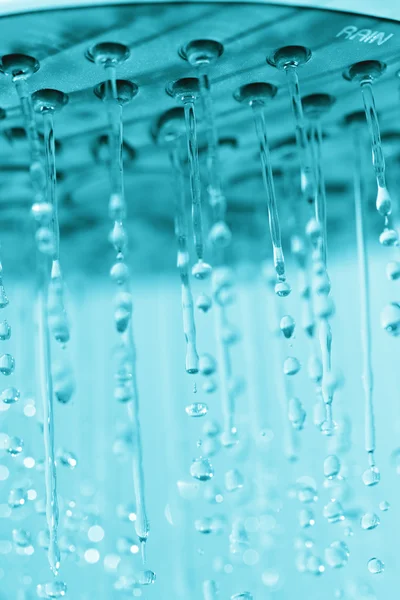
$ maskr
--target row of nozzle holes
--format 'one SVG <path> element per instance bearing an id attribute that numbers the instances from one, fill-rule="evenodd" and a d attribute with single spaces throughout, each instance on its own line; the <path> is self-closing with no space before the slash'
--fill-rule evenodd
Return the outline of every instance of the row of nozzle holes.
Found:
<path id="1" fill-rule="evenodd" d="M 208 70 L 224 52 L 223 45 L 213 40 L 195 40 L 178 50 L 179 55 L 190 63 L 192 67 Z M 92 62 L 101 64 L 105 67 L 112 65 L 116 67 L 130 57 L 129 48 L 122 44 L 111 42 L 103 42 L 88 50 L 85 56 Z M 287 46 L 277 50 L 265 62 L 282 70 L 288 65 L 300 66 L 309 61 L 312 55 L 311 51 L 301 46 Z M 233 95 L 238 102 L 251 104 L 254 99 L 264 104 L 276 95 L 277 87 L 273 84 L 262 82 L 253 82 L 245 85 L 236 90 Z M 17 76 L 28 77 L 39 69 L 39 63 L 35 58 L 18 54 L 4 56 L 1 61 L 3 72 Z M 348 80 L 358 80 L 366 79 L 373 81 L 385 71 L 386 65 L 380 61 L 368 60 L 352 65 L 344 71 L 343 77 Z M 35 108 L 39 113 L 47 108 L 57 110 L 68 102 L 68 95 L 57 90 L 44 89 L 36 92 L 32 95 Z M 314 94 L 302 98 L 304 111 L 309 114 L 321 114 L 329 109 L 335 101 L 334 97 L 327 94 Z M 166 91 L 170 96 L 183 97 L 186 93 L 196 97 L 199 92 L 199 79 L 194 77 L 180 79 L 166 86 Z M 138 86 L 131 81 L 117 79 L 118 100 L 122 103 L 128 102 L 138 93 Z M 157 139 L 160 127 L 168 121 L 169 116 L 173 116 L 172 111 L 166 111 L 152 127 L 152 137 Z M 364 111 L 357 111 L 346 116 L 345 123 L 365 121 Z M 94 87 L 94 93 L 100 98 L 104 98 L 106 91 L 106 81 Z M 128 154 L 132 159 L 135 151 L 127 145 Z M 6 118 L 7 112 L 0 108 L 0 118 Z M 101 135 L 98 140 L 104 144 L 107 140 Z M 7 137 L 13 135 L 10 129 Z M 23 66 L 25 62 L 27 66 L 25 72 Z M 18 66 L 13 71 L 13 64 Z M 14 128 L 16 133 L 18 128 Z"/>

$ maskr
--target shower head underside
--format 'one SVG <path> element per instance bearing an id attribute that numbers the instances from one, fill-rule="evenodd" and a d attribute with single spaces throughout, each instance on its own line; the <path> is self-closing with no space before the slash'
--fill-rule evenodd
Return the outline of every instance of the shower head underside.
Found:
<path id="1" fill-rule="evenodd" d="M 344 117 L 363 108 L 359 86 L 346 81 L 343 74 L 351 65 L 360 61 L 382 61 L 386 66 L 385 73 L 373 84 L 387 158 L 398 159 L 400 131 L 394 123 L 399 110 L 397 71 L 400 67 L 400 24 L 368 17 L 323 10 L 270 5 L 201 3 L 179 4 L 129 4 L 46 11 L 1 17 L 1 55 L 20 53 L 35 57 L 40 63 L 40 69 L 28 79 L 30 93 L 48 87 L 67 93 L 70 101 L 56 117 L 57 174 L 62 245 L 73 240 L 65 260 L 96 272 L 100 258 L 108 248 L 104 233 L 108 226 L 107 205 L 109 192 L 106 141 L 107 126 L 106 113 L 94 89 L 106 79 L 104 71 L 86 57 L 88 50 L 100 42 L 120 42 L 130 47 L 130 57 L 118 66 L 118 79 L 134 82 L 138 87 L 137 96 L 124 106 L 125 180 L 131 243 L 136 262 L 146 270 L 174 264 L 172 243 L 174 194 L 168 152 L 154 141 L 154 127 L 161 114 L 177 105 L 175 99 L 166 93 L 166 86 L 183 77 L 196 77 L 199 71 L 180 55 L 181 48 L 193 40 L 203 39 L 216 41 L 223 45 L 223 54 L 210 68 L 211 91 L 220 146 L 220 172 L 227 201 L 228 219 L 235 234 L 238 255 L 250 228 L 248 224 L 259 217 L 258 207 L 264 207 L 265 196 L 259 164 L 258 147 L 250 110 L 235 100 L 234 93 L 245 84 L 264 82 L 277 87 L 277 93 L 265 107 L 266 126 L 271 149 L 283 235 L 289 218 L 282 173 L 291 165 L 298 170 L 294 122 L 284 73 L 267 62 L 277 48 L 290 45 L 303 46 L 311 51 L 311 60 L 298 68 L 302 95 L 327 93 L 336 100 L 322 120 L 324 137 L 323 160 L 327 190 L 329 231 L 341 230 L 349 212 L 346 190 L 351 184 L 351 139 Z M 0 76 L 0 106 L 2 110 L 0 149 L 0 216 L 4 259 L 12 260 L 7 245 L 7 236 L 22 232 L 21 221 L 28 221 L 32 196 L 29 177 L 29 155 L 18 98 L 10 77 Z M 204 199 L 206 204 L 206 140 L 203 114 L 200 108 L 197 112 Z"/>

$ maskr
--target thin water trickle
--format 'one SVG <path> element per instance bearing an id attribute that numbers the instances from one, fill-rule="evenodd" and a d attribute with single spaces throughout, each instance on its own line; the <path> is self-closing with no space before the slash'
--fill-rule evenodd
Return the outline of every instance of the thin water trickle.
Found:
<path id="1" fill-rule="evenodd" d="M 365 217 L 364 200 L 366 196 L 363 184 L 363 165 L 362 161 L 363 153 L 362 141 L 359 131 L 355 130 L 354 141 L 354 154 L 355 158 L 354 173 L 354 194 L 356 221 L 356 232 L 360 293 L 361 317 L 361 339 L 363 363 L 362 379 L 364 391 L 365 419 L 365 448 L 370 460 L 374 461 L 374 455 L 376 447 L 375 434 L 375 420 L 373 399 L 374 383 L 372 359 L 372 345 L 371 322 L 369 265 L 365 229 Z"/>
<path id="2" fill-rule="evenodd" d="M 385 229 L 391 229 L 389 220 L 392 210 L 392 201 L 386 184 L 385 161 L 382 146 L 379 123 L 372 86 L 372 79 L 367 77 L 361 81 L 361 90 L 371 143 L 373 162 L 377 185 L 376 209 L 385 221 Z"/>
<path id="3" fill-rule="evenodd" d="M 271 158 L 267 138 L 267 133 L 264 112 L 264 104 L 260 102 L 255 101 L 251 103 L 256 131 L 258 140 L 263 179 L 267 198 L 267 203 L 270 233 L 273 249 L 273 257 L 277 280 L 275 291 L 280 296 L 287 296 L 290 292 L 290 287 L 286 280 L 285 261 L 282 246 L 280 224 L 274 185 Z"/>
<path id="4" fill-rule="evenodd" d="M 118 290 L 116 296 L 117 305 L 115 323 L 121 342 L 121 351 L 119 370 L 127 374 L 130 382 L 131 400 L 126 405 L 131 427 L 131 441 L 132 471 L 136 508 L 135 530 L 140 542 L 143 565 L 145 561 L 145 544 L 149 535 L 149 521 L 147 517 L 141 434 L 141 428 L 139 416 L 139 396 L 136 365 L 136 351 L 131 317 L 132 309 L 132 300 L 129 277 L 117 278 Z M 109 163 L 110 185 L 109 216 L 112 221 L 111 242 L 116 253 L 116 262 L 126 266 L 126 252 L 128 244 L 128 236 L 126 226 L 126 216 L 127 210 L 124 191 L 123 147 L 123 128 L 122 113 L 124 103 L 133 98 L 137 90 L 132 83 L 116 81 L 116 62 L 110 59 L 103 60 L 105 55 L 99 54 L 104 57 L 98 61 L 104 66 L 107 76 L 107 80 L 101 93 L 107 112 L 109 131 L 109 145 L 110 159 Z M 123 266 L 122 271 L 127 272 Z"/>
<path id="5" fill-rule="evenodd" d="M 193 89 L 182 92 L 178 90 L 175 97 L 183 104 L 186 129 L 187 150 L 190 168 L 190 185 L 192 205 L 192 224 L 196 254 L 199 262 L 202 263 L 204 252 L 203 223 L 201 189 L 200 169 L 199 165 L 197 131 L 195 108 L 195 103 L 197 99 L 199 91 L 199 87 L 198 80 L 193 80 Z"/>
<path id="6" fill-rule="evenodd" d="M 199 364 L 199 359 L 197 351 L 196 338 L 196 328 L 192 293 L 190 284 L 189 269 L 188 230 L 186 217 L 185 204 L 186 197 L 183 167 L 181 162 L 179 145 L 176 143 L 170 152 L 170 160 L 175 180 L 176 190 L 175 199 L 175 235 L 177 242 L 177 265 L 181 281 L 181 296 L 182 306 L 183 326 L 186 343 L 186 370 L 190 375 L 198 372 Z M 204 312 L 208 311 L 209 307 L 206 301 L 201 308 Z"/>

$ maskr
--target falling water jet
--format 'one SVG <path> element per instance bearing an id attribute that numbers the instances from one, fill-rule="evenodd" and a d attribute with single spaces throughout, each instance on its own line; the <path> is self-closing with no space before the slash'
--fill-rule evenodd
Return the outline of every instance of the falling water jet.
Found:
<path id="1" fill-rule="evenodd" d="M 39 283 L 37 295 L 38 321 L 38 345 L 40 389 L 43 406 L 43 430 L 45 450 L 45 473 L 46 495 L 46 516 L 48 528 L 50 535 L 48 553 L 49 562 L 54 575 L 58 573 L 60 562 L 60 554 L 57 536 L 59 513 L 57 491 L 56 465 L 54 443 L 53 387 L 51 371 L 50 335 L 48 325 L 48 311 L 47 307 L 49 283 L 49 264 L 45 257 L 38 257 L 38 269 Z"/>
<path id="2" fill-rule="evenodd" d="M 376 448 L 375 431 L 375 421 L 373 395 L 374 389 L 372 357 L 372 344 L 370 298 L 370 285 L 368 253 L 365 229 L 365 213 L 364 200 L 366 196 L 365 192 L 363 168 L 363 129 L 357 120 L 352 124 L 353 143 L 355 160 L 353 181 L 356 223 L 356 231 L 359 277 L 361 313 L 361 334 L 363 365 L 363 373 L 362 378 L 364 391 L 365 413 L 365 448 L 369 461 L 369 469 L 375 467 L 374 453 Z"/>
<path id="3" fill-rule="evenodd" d="M 327 94 L 312 94 L 302 98 L 302 104 L 305 115 L 308 117 L 309 125 L 310 147 L 312 160 L 311 163 L 314 169 L 315 191 L 315 203 L 316 221 L 322 225 L 321 247 L 320 249 L 322 260 L 326 266 L 327 263 L 327 224 L 326 201 L 326 194 L 324 176 L 322 166 L 322 132 L 321 117 L 328 113 L 332 106 L 336 101 L 334 97 Z"/>
<path id="4" fill-rule="evenodd" d="M 123 105 L 131 101 L 138 92 L 138 87 L 130 81 L 116 79 L 116 68 L 130 56 L 129 48 L 121 44 L 108 42 L 96 45 L 87 52 L 88 59 L 104 67 L 108 77 L 107 81 L 96 87 L 94 92 L 105 104 L 109 122 L 110 160 L 110 183 L 111 189 L 109 205 L 109 214 L 114 224 L 110 240 L 114 247 L 117 257 L 117 262 L 124 263 L 128 240 L 128 236 L 125 228 L 126 210 L 126 203 L 124 193 L 123 162 L 122 158 L 123 148 L 123 132 L 122 111 Z M 119 371 L 130 381 L 132 395 L 131 401 L 127 403 L 128 413 L 132 428 L 132 469 L 137 517 L 135 521 L 135 529 L 140 542 L 143 565 L 145 561 L 145 546 L 149 533 L 149 522 L 147 518 L 140 423 L 139 414 L 139 399 L 136 366 L 136 351 L 130 314 L 123 327 L 119 327 L 116 321 L 116 328 L 121 337 L 122 346 L 124 350 Z M 129 275 L 117 284 L 131 298 Z"/>
<path id="5" fill-rule="evenodd" d="M 60 262 L 60 234 L 58 216 L 58 205 L 56 191 L 56 173 L 54 131 L 54 114 L 62 109 L 68 103 L 68 96 L 60 91 L 52 89 L 42 89 L 32 94 L 32 102 L 34 110 L 43 116 L 45 155 L 45 165 L 47 180 L 47 202 L 52 208 L 52 225 L 54 244 L 54 250 L 49 288 L 49 308 L 50 326 L 55 339 L 64 345 L 70 338 L 69 327 L 64 304 L 64 285 Z"/>
<path id="6" fill-rule="evenodd" d="M 193 268 L 193 273 L 196 278 L 200 279 L 204 279 L 211 274 L 211 267 L 203 261 L 204 250 L 201 187 L 200 173 L 198 153 L 197 128 L 196 124 L 195 103 L 199 96 L 200 91 L 199 80 L 196 78 L 182 78 L 167 86 L 167 93 L 183 104 L 186 127 L 187 148 L 190 167 L 190 185 L 192 204 L 192 223 L 195 247 L 198 261 Z"/>
<path id="7" fill-rule="evenodd" d="M 196 328 L 192 294 L 189 275 L 189 265 L 190 259 L 188 245 L 188 231 L 185 207 L 186 194 L 183 167 L 181 156 L 181 141 L 185 131 L 184 111 L 180 108 L 175 108 L 165 113 L 158 119 L 155 129 L 155 136 L 158 143 L 167 147 L 172 170 L 174 176 L 176 189 L 174 193 L 175 199 L 175 235 L 177 242 L 177 265 L 181 281 L 181 291 L 183 326 L 186 343 L 186 371 L 190 374 L 196 374 L 199 369 L 199 360 L 196 342 Z"/>
<path id="8" fill-rule="evenodd" d="M 301 178 L 300 182 L 303 197 L 306 202 L 312 204 L 314 201 L 314 189 L 313 174 L 310 162 L 310 154 L 303 112 L 303 108 L 301 100 L 298 73 L 298 68 L 306 63 L 310 60 L 312 55 L 310 50 L 302 46 L 285 46 L 275 51 L 267 60 L 270 65 L 285 71 L 292 108 L 295 121 L 295 130 L 300 166 Z"/>
<path id="9" fill-rule="evenodd" d="M 286 280 L 285 264 L 281 238 L 281 232 L 274 185 L 271 160 L 267 137 L 266 126 L 264 112 L 265 105 L 273 99 L 277 92 L 277 88 L 273 85 L 268 83 L 252 83 L 241 87 L 234 94 L 234 98 L 240 103 L 247 104 L 252 108 L 256 132 L 257 134 L 264 185 L 267 197 L 267 202 L 270 231 L 273 249 L 274 264 L 277 278 L 277 282 L 275 287 L 275 291 L 278 296 L 286 296 L 290 293 L 291 289 Z"/>
<path id="10" fill-rule="evenodd" d="M 1 68 L 4 73 L 11 75 L 19 97 L 25 126 L 27 132 L 31 159 L 30 174 L 33 191 L 33 199 L 32 214 L 38 226 L 36 233 L 37 251 L 38 288 L 37 295 L 39 378 L 39 386 L 43 409 L 43 418 L 44 422 L 43 431 L 45 450 L 46 517 L 50 536 L 48 555 L 49 563 L 53 573 L 57 574 L 60 564 L 60 554 L 57 537 L 59 515 L 57 491 L 57 483 L 54 444 L 53 387 L 51 371 L 50 337 L 48 326 L 48 314 L 47 310 L 50 269 L 48 258 L 54 251 L 54 237 L 53 232 L 50 228 L 53 216 L 53 208 L 45 199 L 46 179 L 41 153 L 41 147 L 36 126 L 32 101 L 28 86 L 27 79 L 39 69 L 39 63 L 32 57 L 20 54 L 4 55 L 1 60 Z"/>
<path id="11" fill-rule="evenodd" d="M 225 219 L 226 207 L 226 200 L 221 185 L 219 157 L 219 147 L 217 131 L 215 124 L 214 112 L 209 75 L 210 69 L 217 61 L 224 51 L 222 44 L 213 40 L 193 40 L 180 50 L 180 55 L 189 62 L 192 66 L 197 68 L 206 133 L 207 143 L 207 161 L 209 201 L 212 210 L 213 222 L 209 235 L 210 239 L 215 246 L 214 250 L 228 246 L 231 240 L 231 233 Z"/>
<path id="12" fill-rule="evenodd" d="M 372 86 L 373 82 L 377 80 L 386 70 L 386 65 L 380 61 L 372 60 L 358 62 L 352 65 L 343 73 L 343 77 L 347 80 L 359 83 L 361 89 L 367 123 L 370 136 L 372 151 L 373 163 L 378 189 L 376 201 L 376 207 L 379 213 L 384 219 L 384 230 L 379 239 L 383 245 L 394 245 L 398 243 L 398 236 L 391 226 L 390 221 L 390 217 L 392 210 L 392 202 L 387 188 L 385 162 L 382 146 L 379 123 Z M 391 239 L 390 244 L 385 238 Z"/>

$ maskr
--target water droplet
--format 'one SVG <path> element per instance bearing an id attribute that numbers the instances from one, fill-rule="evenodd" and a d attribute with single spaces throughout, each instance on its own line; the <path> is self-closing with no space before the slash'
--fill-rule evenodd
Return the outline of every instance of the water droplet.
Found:
<path id="1" fill-rule="evenodd" d="M 126 215 L 126 206 L 124 198 L 120 193 L 112 193 L 109 200 L 109 204 L 108 208 L 109 214 L 110 219 L 116 221 L 120 221 L 124 219 Z"/>
<path id="2" fill-rule="evenodd" d="M 323 512 L 323 516 L 327 519 L 329 523 L 335 523 L 344 520 L 344 514 L 342 506 L 340 502 L 333 498 L 328 504 L 324 506 Z"/>
<path id="3" fill-rule="evenodd" d="M 210 277 L 212 271 L 212 267 L 208 264 L 200 260 L 193 266 L 192 270 L 192 274 L 196 279 L 200 280 L 204 280 Z"/>
<path id="4" fill-rule="evenodd" d="M 110 277 L 112 281 L 119 285 L 125 284 L 129 277 L 129 269 L 125 262 L 121 261 L 118 261 L 111 267 L 110 272 Z"/>
<path id="5" fill-rule="evenodd" d="M 379 241 L 381 245 L 390 247 L 398 244 L 398 236 L 397 232 L 393 229 L 387 228 L 385 228 L 379 237 Z"/>
<path id="6" fill-rule="evenodd" d="M 288 283 L 284 281 L 280 281 L 275 284 L 275 292 L 277 296 L 282 297 L 287 297 L 291 292 L 291 287 Z"/>
<path id="7" fill-rule="evenodd" d="M 314 305 L 315 315 L 320 319 L 328 319 L 334 315 L 335 309 L 333 301 L 331 296 L 323 295 L 316 295 L 314 299 Z"/>
<path id="8" fill-rule="evenodd" d="M 153 584 L 156 580 L 156 573 L 150 570 L 145 570 L 138 573 L 138 577 L 137 580 L 140 585 L 149 585 Z"/>
<path id="9" fill-rule="evenodd" d="M 334 433 L 337 427 L 336 423 L 330 419 L 328 419 L 323 422 L 320 427 L 320 430 L 322 434 L 327 436 L 328 437 L 333 436 Z"/>
<path id="10" fill-rule="evenodd" d="M 44 530 L 40 530 L 37 536 L 37 542 L 39 546 L 45 550 L 48 550 L 50 543 L 50 537 L 48 529 L 42 529 Z"/>
<path id="11" fill-rule="evenodd" d="M 190 468 L 190 473 L 192 477 L 200 481 L 207 481 L 211 479 L 214 475 L 214 470 L 210 462 L 207 458 L 199 457 L 201 458 L 194 459 Z"/>
<path id="12" fill-rule="evenodd" d="M 126 292 L 121 292 L 116 295 L 115 300 L 114 320 L 116 328 L 118 332 L 122 333 L 127 330 L 132 313 L 132 306 L 133 306 L 131 293 Z"/>
<path id="13" fill-rule="evenodd" d="M 347 564 L 348 560 L 350 554 L 347 546 L 344 542 L 340 541 L 334 541 L 329 547 L 325 549 L 325 559 L 328 565 L 333 568 L 342 568 Z"/>
<path id="14" fill-rule="evenodd" d="M 285 375 L 292 376 L 296 374 L 300 371 L 301 367 L 301 363 L 299 361 L 296 357 L 287 357 L 284 362 L 283 369 Z"/>
<path id="15" fill-rule="evenodd" d="M 390 334 L 397 337 L 400 333 L 400 305 L 394 302 L 389 304 L 382 310 L 381 315 L 381 327 Z"/>
<path id="16" fill-rule="evenodd" d="M 317 502 L 318 498 L 317 492 L 315 488 L 309 485 L 303 484 L 299 484 L 297 492 L 297 497 L 299 501 L 306 504 L 309 503 Z"/>
<path id="17" fill-rule="evenodd" d="M 232 239 L 232 234 L 227 224 L 223 221 L 217 221 L 212 227 L 209 234 L 209 238 L 212 243 L 216 246 L 220 248 L 226 248 L 230 243 Z"/>
<path id="18" fill-rule="evenodd" d="M 387 188 L 385 187 L 378 186 L 377 192 L 376 203 L 376 209 L 382 216 L 386 216 L 390 214 L 391 210 L 391 198 Z"/>
<path id="19" fill-rule="evenodd" d="M 394 281 L 399 279 L 400 277 L 400 262 L 396 261 L 389 261 L 386 267 L 386 274 L 388 279 Z"/>
<path id="20" fill-rule="evenodd" d="M 225 487 L 228 492 L 233 492 L 243 488 L 244 482 L 243 476 L 238 469 L 233 469 L 225 472 Z"/>
<path id="21" fill-rule="evenodd" d="M 189 405 L 185 408 L 186 413 L 191 417 L 202 417 L 206 415 L 208 411 L 208 405 L 205 403 L 200 402 L 196 402 Z"/>
<path id="22" fill-rule="evenodd" d="M 132 386 L 128 384 L 117 384 L 115 388 L 114 389 L 114 397 L 118 402 L 123 403 L 129 402 L 132 398 L 133 390 L 132 391 Z"/>
<path id="23" fill-rule="evenodd" d="M 327 273 L 324 267 L 323 262 L 322 265 L 323 271 L 318 274 L 313 278 L 312 286 L 314 293 L 319 294 L 324 294 L 326 295 L 330 293 L 331 288 L 331 284 Z M 315 264 L 314 267 L 315 269 Z"/>
<path id="24" fill-rule="evenodd" d="M 212 531 L 212 519 L 210 518 L 204 518 L 200 519 L 196 519 L 195 522 L 195 528 L 199 533 L 206 534 L 210 534 Z"/>
<path id="25" fill-rule="evenodd" d="M 56 247 L 55 242 L 55 237 L 53 232 L 50 228 L 46 226 L 42 226 L 37 229 L 35 236 L 36 241 L 38 249 L 40 252 L 46 255 L 54 255 Z"/>
<path id="26" fill-rule="evenodd" d="M 61 449 L 57 452 L 57 457 L 61 465 L 62 465 L 71 469 L 72 471 L 77 465 L 77 457 L 71 452 Z"/>
<path id="27" fill-rule="evenodd" d="M 241 593 L 235 594 L 231 596 L 230 600 L 253 600 L 253 595 L 249 592 L 243 592 Z"/>
<path id="28" fill-rule="evenodd" d="M 15 456 L 19 455 L 23 450 L 24 446 L 24 443 L 22 439 L 16 436 L 13 436 L 8 438 L 7 443 L 5 447 L 6 450 L 10 455 Z"/>
<path id="29" fill-rule="evenodd" d="M 13 404 L 17 402 L 20 398 L 20 392 L 15 387 L 11 387 L 4 390 L 3 390 L 0 397 L 2 401 L 6 404 Z"/>
<path id="30" fill-rule="evenodd" d="M 56 580 L 49 583 L 43 584 L 39 584 L 37 587 L 37 593 L 38 597 L 43 598 L 51 599 L 56 598 L 60 598 L 65 596 L 67 591 L 67 587 L 65 583 L 58 580 Z"/>
<path id="31" fill-rule="evenodd" d="M 313 575 L 318 576 L 323 574 L 325 570 L 325 567 L 322 561 L 319 557 L 311 555 L 307 560 L 306 565 L 306 570 Z"/>
<path id="32" fill-rule="evenodd" d="M 4 287 L 0 282 L 0 309 L 3 308 L 5 308 L 9 303 L 9 301 Z"/>
<path id="33" fill-rule="evenodd" d="M 315 218 L 311 218 L 308 222 L 306 226 L 306 234 L 307 236 L 313 244 L 317 243 L 322 235 L 322 228 L 320 224 Z"/>
<path id="34" fill-rule="evenodd" d="M 322 363 L 320 359 L 315 355 L 311 355 L 308 361 L 308 374 L 311 380 L 315 383 L 319 383 L 322 379 L 323 372 L 322 369 Z"/>
<path id="35" fill-rule="evenodd" d="M 303 429 L 306 417 L 306 413 L 301 402 L 298 398 L 294 397 L 289 399 L 288 406 L 288 417 L 293 427 L 297 430 L 301 430 Z M 295 374 L 293 373 L 285 373 L 288 374 Z"/>
<path id="36" fill-rule="evenodd" d="M 199 295 L 196 301 L 196 307 L 203 312 L 206 313 L 209 311 L 212 305 L 212 301 L 210 297 L 205 294 L 200 294 L 202 295 Z"/>
<path id="37" fill-rule="evenodd" d="M 214 393 L 217 389 L 217 384 L 215 380 L 211 378 L 207 378 L 207 380 L 203 382 L 202 389 L 203 389 L 205 393 Z"/>
<path id="38" fill-rule="evenodd" d="M 280 328 L 283 334 L 287 339 L 291 338 L 294 332 L 295 326 L 295 320 L 290 315 L 286 315 L 281 318 L 280 324 Z"/>
<path id="39" fill-rule="evenodd" d="M 29 546 L 30 544 L 31 546 L 31 537 L 30 533 L 23 529 L 13 529 L 12 532 L 12 537 L 13 543 L 17 546 L 24 548 Z"/>
<path id="40" fill-rule="evenodd" d="M 361 519 L 361 528 L 365 530 L 370 530 L 374 529 L 380 524 L 380 520 L 378 516 L 374 513 L 372 513 L 368 512 L 363 515 Z"/>
<path id="41" fill-rule="evenodd" d="M 218 437 L 214 436 L 207 436 L 202 443 L 202 454 L 207 457 L 215 456 L 220 450 L 221 448 L 221 443 Z"/>
<path id="42" fill-rule="evenodd" d="M 381 511 L 385 512 L 389 510 L 390 508 L 390 504 L 389 502 L 384 500 L 379 503 L 379 507 Z"/>
<path id="43" fill-rule="evenodd" d="M 8 498 L 8 505 L 12 508 L 17 508 L 23 506 L 27 500 L 27 492 L 25 489 L 21 488 L 14 488 L 10 490 Z"/>
<path id="44" fill-rule="evenodd" d="M 339 458 L 335 455 L 330 455 L 325 458 L 324 463 L 324 476 L 328 479 L 333 479 L 337 477 L 340 471 L 341 466 Z"/>
<path id="45" fill-rule="evenodd" d="M 370 573 L 375 574 L 379 574 L 383 572 L 385 567 L 384 562 L 377 558 L 371 558 L 368 562 L 367 566 Z"/>
<path id="46" fill-rule="evenodd" d="M 199 357 L 199 370 L 202 375 L 207 376 L 214 374 L 216 370 L 217 364 L 216 366 L 216 361 L 212 355 L 208 354 L 204 354 Z"/>
<path id="47" fill-rule="evenodd" d="M 371 466 L 365 470 L 362 476 L 362 480 L 364 484 L 365 485 L 369 487 L 372 486 L 377 485 L 380 481 L 380 473 L 379 469 L 375 466 Z"/>
<path id="48" fill-rule="evenodd" d="M 31 212 L 33 217 L 36 222 L 42 225 L 49 224 L 52 218 L 53 214 L 53 207 L 51 203 L 47 202 L 37 202 L 32 205 Z"/>
<path id="49" fill-rule="evenodd" d="M 299 526 L 302 528 L 307 528 L 311 527 L 315 525 L 315 517 L 314 513 L 311 509 L 307 509 L 305 508 L 300 510 L 298 514 L 298 518 Z"/>
<path id="50" fill-rule="evenodd" d="M 215 421 L 211 420 L 207 420 L 203 425 L 202 432 L 203 430 L 204 435 L 212 437 L 218 436 L 219 435 L 221 430 L 219 424 Z"/>
<path id="51" fill-rule="evenodd" d="M 9 340 L 11 336 L 11 328 L 7 321 L 8 320 L 4 320 L 0 322 L 0 340 L 3 341 Z M 1 305 L 0 303 L 0 307 L 1 309 Z"/>
<path id="52" fill-rule="evenodd" d="M 222 331 L 221 336 L 223 343 L 227 345 L 232 345 L 238 342 L 240 338 L 240 335 L 238 330 L 231 325 L 225 325 Z"/>
<path id="53" fill-rule="evenodd" d="M 222 433 L 220 437 L 222 445 L 227 448 L 231 448 L 235 446 L 239 443 L 238 430 L 234 427 L 230 430 L 222 432 Z"/>
<path id="54" fill-rule="evenodd" d="M 109 235 L 109 241 L 113 246 L 117 253 L 124 253 L 126 249 L 127 237 L 125 229 L 122 222 L 117 220 L 114 224 L 113 228 Z"/>
<path id="55" fill-rule="evenodd" d="M 0 373 L 7 376 L 11 375 L 13 373 L 15 366 L 15 362 L 13 356 L 10 354 L 4 354 L 0 356 Z"/>

